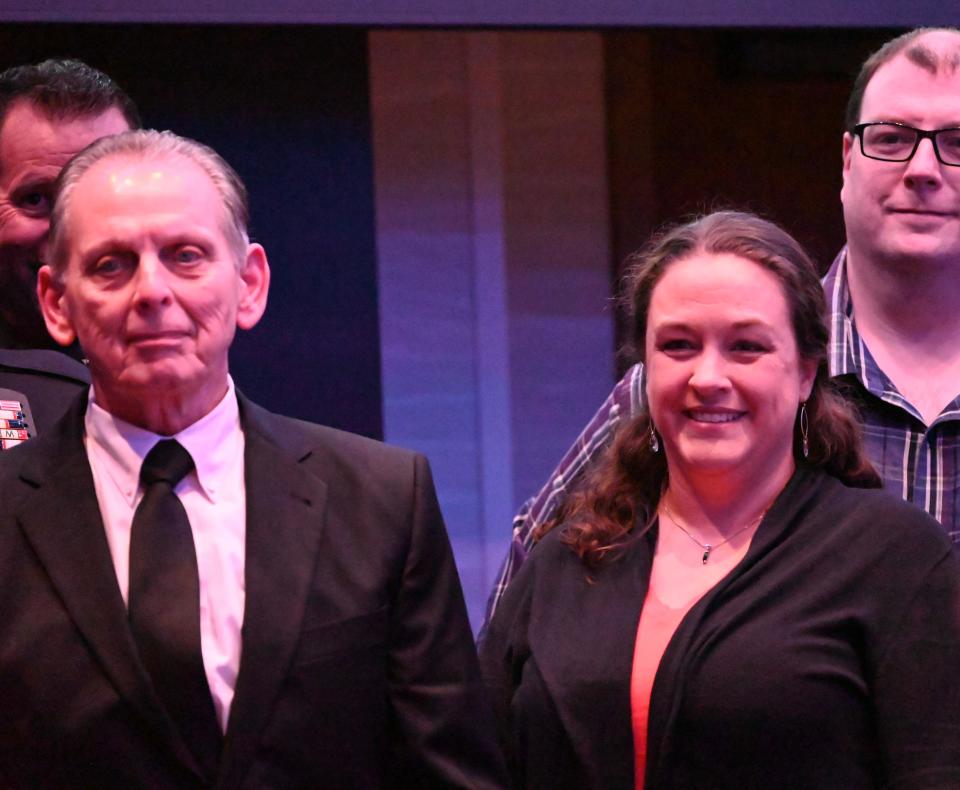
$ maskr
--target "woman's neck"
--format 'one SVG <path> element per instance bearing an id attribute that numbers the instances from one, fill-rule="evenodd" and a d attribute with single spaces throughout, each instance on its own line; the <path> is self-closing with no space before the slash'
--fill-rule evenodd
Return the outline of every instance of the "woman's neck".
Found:
<path id="1" fill-rule="evenodd" d="M 763 480 L 743 479 L 734 474 L 690 474 L 685 470 L 669 464 L 669 484 L 663 495 L 662 504 L 668 508 L 672 517 L 686 525 L 696 526 L 699 531 L 706 530 L 709 536 L 729 536 L 751 523 L 760 519 L 786 485 L 795 470 L 794 458 L 790 457 Z"/>

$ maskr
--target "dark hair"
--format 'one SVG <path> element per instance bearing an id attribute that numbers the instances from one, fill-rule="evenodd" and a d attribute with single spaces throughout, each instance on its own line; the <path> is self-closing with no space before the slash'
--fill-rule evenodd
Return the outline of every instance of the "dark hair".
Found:
<path id="1" fill-rule="evenodd" d="M 53 118 L 70 118 L 97 115 L 115 107 L 120 111 L 132 129 L 139 128 L 141 121 L 136 106 L 130 97 L 106 74 L 80 61 L 71 59 L 49 59 L 37 64 L 12 67 L 0 73 L 0 131 L 10 107 L 23 98 Z"/>
<path id="2" fill-rule="evenodd" d="M 881 487 L 881 480 L 863 451 L 859 424 L 852 406 L 832 387 L 827 362 L 828 329 L 825 322 L 826 302 L 816 268 L 799 243 L 775 224 L 748 213 L 720 211 L 662 231 L 628 261 L 623 302 L 629 315 L 630 344 L 637 359 L 643 360 L 647 320 L 652 292 L 668 267 L 696 253 L 740 255 L 774 274 L 780 282 L 787 304 L 800 356 L 817 363 L 814 383 L 806 404 L 809 426 L 809 456 L 803 457 L 799 418 L 794 428 L 794 456 L 799 464 L 821 468 L 849 485 L 860 487 Z M 588 566 L 595 566 L 612 550 L 622 545 L 637 523 L 650 525 L 667 478 L 665 454 L 652 452 L 649 440 L 651 421 L 645 412 L 625 424 L 618 432 L 612 444 L 578 490 L 571 495 L 557 517 L 537 533 L 538 538 L 561 522 L 566 524 L 564 539 Z"/>
<path id="3" fill-rule="evenodd" d="M 887 42 L 865 60 L 856 78 L 847 104 L 845 116 L 845 129 L 851 133 L 860 120 L 863 97 L 868 84 L 879 68 L 889 62 L 902 53 L 913 63 L 935 75 L 945 65 L 955 70 L 960 64 L 960 41 L 955 54 L 944 63 L 938 53 L 917 41 L 928 33 L 943 32 L 960 35 L 960 28 L 930 28 L 922 27 L 907 32 Z"/>

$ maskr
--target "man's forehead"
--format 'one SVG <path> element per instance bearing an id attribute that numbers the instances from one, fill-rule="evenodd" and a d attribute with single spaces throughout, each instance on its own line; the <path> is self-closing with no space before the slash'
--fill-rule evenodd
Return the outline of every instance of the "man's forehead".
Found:
<path id="1" fill-rule="evenodd" d="M 79 122 L 87 122 L 108 117 L 119 117 L 126 132 L 131 129 L 130 123 L 119 104 L 111 104 L 100 107 L 76 106 L 50 106 L 43 101 L 28 95 L 12 98 L 4 113 L 4 120 L 0 127 L 1 131 L 7 119 L 14 115 L 26 116 L 35 122 L 44 122 L 55 127 L 70 125 Z"/>
<path id="2" fill-rule="evenodd" d="M 954 69 L 960 65 L 960 32 L 952 30 L 933 30 L 918 36 L 907 49 L 914 47 L 918 45 L 935 53 L 950 67 Z"/>
<path id="3" fill-rule="evenodd" d="M 67 200 L 63 219 L 70 235 L 84 228 L 106 229 L 106 223 L 116 228 L 134 228 L 145 222 L 159 228 L 158 222 L 168 228 L 215 223 L 220 233 L 225 224 L 226 211 L 220 194 L 211 178 L 201 166 L 189 158 L 175 153 L 165 152 L 156 154 L 118 151 L 107 155 L 97 161 L 78 177 Z"/>
<path id="4" fill-rule="evenodd" d="M 948 77 L 956 73 L 960 65 L 960 33 L 947 30 L 937 30 L 919 36 L 887 62 L 880 66 L 867 86 L 867 90 L 879 76 L 891 70 L 907 71 L 911 73 L 915 70 L 924 74 L 929 78 L 940 76 Z M 916 77 L 922 77 L 919 72 Z"/>
<path id="5" fill-rule="evenodd" d="M 13 101 L 9 107 L 0 126 L 0 166 L 63 164 L 83 148 L 102 137 L 119 133 L 129 129 L 129 124 L 118 107 L 111 107 L 101 112 L 64 114 L 54 113 L 26 98 Z"/>
<path id="6" fill-rule="evenodd" d="M 195 189 L 205 182 L 213 189 L 214 185 L 202 168 L 187 158 L 167 153 L 153 155 L 120 151 L 103 157 L 89 167 L 76 181 L 75 191 L 86 191 L 107 192 L 121 196 L 129 194 L 149 192 L 168 192 L 173 189 Z"/>
<path id="7" fill-rule="evenodd" d="M 912 122 L 934 115 L 938 117 L 937 124 L 960 122 L 960 35 L 945 31 L 936 31 L 920 37 L 906 49 L 878 68 L 866 87 L 861 108 L 861 120 L 875 120 L 883 118 Z M 901 114 L 906 117 L 893 117 Z"/>

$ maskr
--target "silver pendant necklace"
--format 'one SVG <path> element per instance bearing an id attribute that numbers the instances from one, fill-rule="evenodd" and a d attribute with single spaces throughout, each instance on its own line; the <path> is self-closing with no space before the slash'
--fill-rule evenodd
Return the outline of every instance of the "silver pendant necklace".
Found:
<path id="1" fill-rule="evenodd" d="M 757 526 L 767 511 L 765 509 L 752 521 L 723 540 L 715 544 L 711 544 L 703 543 L 678 521 L 675 516 L 661 499 L 660 506 L 675 526 L 679 529 L 691 540 L 703 550 L 702 561 L 703 565 L 707 564 L 712 551 L 724 545 L 737 536 L 751 528 Z"/>

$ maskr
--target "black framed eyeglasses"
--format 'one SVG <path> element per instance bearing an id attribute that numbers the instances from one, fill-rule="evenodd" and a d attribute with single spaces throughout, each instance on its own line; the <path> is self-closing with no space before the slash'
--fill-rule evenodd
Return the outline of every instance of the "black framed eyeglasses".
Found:
<path id="1" fill-rule="evenodd" d="M 960 167 L 960 127 L 952 127 L 933 130 L 922 130 L 904 124 L 893 122 L 869 122 L 857 124 L 852 131 L 860 140 L 861 153 L 866 157 L 882 161 L 901 162 L 909 161 L 914 155 L 923 139 L 930 139 L 937 159 L 944 165 Z"/>

